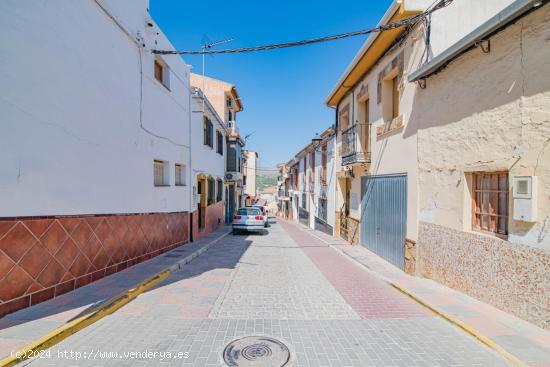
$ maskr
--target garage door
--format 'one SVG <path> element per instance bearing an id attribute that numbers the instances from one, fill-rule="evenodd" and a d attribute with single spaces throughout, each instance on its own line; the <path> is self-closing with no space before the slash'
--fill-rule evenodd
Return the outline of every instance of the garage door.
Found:
<path id="1" fill-rule="evenodd" d="M 361 228 L 361 243 L 370 250 L 401 269 L 404 269 L 405 240 L 407 216 L 407 175 L 388 175 L 386 176 L 371 176 L 362 178 L 362 205 Z"/>

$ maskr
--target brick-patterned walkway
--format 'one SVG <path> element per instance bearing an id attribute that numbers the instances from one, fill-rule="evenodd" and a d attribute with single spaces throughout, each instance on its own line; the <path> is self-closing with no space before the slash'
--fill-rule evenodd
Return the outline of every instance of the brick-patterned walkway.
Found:
<path id="1" fill-rule="evenodd" d="M 330 245 L 350 258 L 363 265 L 385 279 L 405 288 L 414 295 L 464 323 L 473 327 L 484 335 L 500 345 L 515 356 L 532 367 L 550 367 L 550 332 L 460 292 L 428 279 L 408 275 L 382 259 L 362 246 L 352 246 L 341 240 L 321 232 L 312 230 L 304 226 L 288 223 L 291 227 L 300 232 L 314 237 L 326 245 Z"/>
<path id="2" fill-rule="evenodd" d="M 120 310 L 65 340 L 51 349 L 52 357 L 33 360 L 30 366 L 223 366 L 222 351 L 229 342 L 245 336 L 265 335 L 277 338 L 287 344 L 292 353 L 292 366 L 342 366 L 357 367 L 382 366 L 508 366 L 501 357 L 449 323 L 425 311 L 332 249 L 308 236 L 303 236 L 288 224 L 280 223 L 272 225 L 268 235 L 228 236 L 152 290 L 143 294 Z M 132 352 L 188 352 L 187 358 L 161 360 L 159 356 L 150 358 L 142 357 L 124 358 L 121 353 Z M 77 351 L 88 357 L 79 361 L 59 357 L 58 352 Z M 99 351 L 118 353 L 118 357 L 103 358 L 89 357 Z"/>
<path id="3" fill-rule="evenodd" d="M 291 224 L 281 222 L 281 225 L 294 241 L 299 244 L 302 249 L 318 268 L 321 272 L 343 297 L 362 318 L 389 318 L 429 316 L 430 314 L 425 308 L 401 294 L 384 282 L 360 268 L 349 259 L 338 253 L 319 239 Z"/>

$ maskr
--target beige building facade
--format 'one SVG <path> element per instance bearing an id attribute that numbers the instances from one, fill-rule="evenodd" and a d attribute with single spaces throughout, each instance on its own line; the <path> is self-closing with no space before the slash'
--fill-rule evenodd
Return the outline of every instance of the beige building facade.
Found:
<path id="1" fill-rule="evenodd" d="M 525 0 L 485 1 L 483 7 L 471 0 L 462 0 L 432 14 L 430 43 L 426 43 L 426 27 L 420 22 L 410 29 L 398 28 L 371 36 L 358 53 L 327 98 L 326 104 L 336 109 L 336 163 L 335 234 L 354 244 L 362 245 L 408 273 L 428 277 L 489 303 L 545 328 L 550 328 L 550 235 L 550 71 L 548 67 L 549 3 Z M 421 1 L 394 1 L 380 23 L 387 24 L 419 13 L 429 6 Z M 463 22 L 466 12 L 470 17 Z"/>
<path id="2" fill-rule="evenodd" d="M 445 61 L 451 63 L 437 75 L 419 74 L 426 86 L 416 94 L 412 119 L 418 128 L 419 236 L 418 273 L 464 292 L 550 330 L 550 159 L 550 4 L 533 8 L 492 35 L 485 35 L 485 44 Z"/>

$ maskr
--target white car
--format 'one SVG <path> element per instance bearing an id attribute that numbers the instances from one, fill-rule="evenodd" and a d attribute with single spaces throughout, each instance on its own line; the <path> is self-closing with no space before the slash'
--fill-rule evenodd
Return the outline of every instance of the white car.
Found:
<path id="1" fill-rule="evenodd" d="M 247 208 L 255 208 L 259 210 L 260 210 L 261 214 L 264 219 L 264 226 L 265 228 L 270 227 L 270 226 L 268 218 L 268 214 L 265 208 L 265 207 L 257 205 L 250 205 L 252 206 L 247 206 Z"/>
<path id="2" fill-rule="evenodd" d="M 238 209 L 233 219 L 232 229 L 234 234 L 244 231 L 263 232 L 265 227 L 265 219 L 260 210 L 260 209 L 252 207 L 246 207 Z"/>

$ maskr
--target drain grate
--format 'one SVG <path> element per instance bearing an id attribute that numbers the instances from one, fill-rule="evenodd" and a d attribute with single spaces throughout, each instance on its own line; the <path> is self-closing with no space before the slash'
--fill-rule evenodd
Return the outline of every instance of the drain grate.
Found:
<path id="1" fill-rule="evenodd" d="M 223 354 L 223 358 L 226 364 L 231 367 L 281 367 L 289 365 L 290 357 L 290 352 L 288 347 L 280 341 L 271 337 L 257 336 L 250 336 L 235 340 L 228 344 L 224 350 Z"/>

